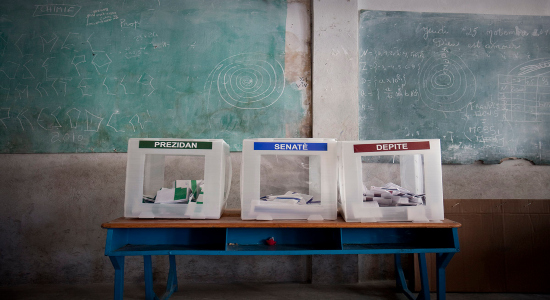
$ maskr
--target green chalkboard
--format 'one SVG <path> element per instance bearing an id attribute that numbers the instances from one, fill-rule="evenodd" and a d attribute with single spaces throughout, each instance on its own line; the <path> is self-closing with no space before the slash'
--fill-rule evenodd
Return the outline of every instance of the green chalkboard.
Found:
<path id="1" fill-rule="evenodd" d="M 470 163 L 479 159 L 488 163 L 496 163 L 507 156 L 527 159 L 539 164 L 550 164 L 550 17 L 540 16 L 518 16 L 370 11 L 361 11 L 359 25 L 359 69 L 360 139 L 440 138 L 442 145 L 442 158 L 444 163 Z"/>
<path id="2" fill-rule="evenodd" d="M 187 0 L 131 0 L 109 1 L 81 0 L 52 2 L 24 0 L 20 1 L 2 1 L 0 7 L 0 153 L 102 152 L 125 152 L 130 137 L 223 138 L 230 144 L 232 150 L 241 150 L 243 137 L 299 137 L 301 120 L 306 114 L 302 102 L 302 91 L 284 81 L 287 1 Z"/>

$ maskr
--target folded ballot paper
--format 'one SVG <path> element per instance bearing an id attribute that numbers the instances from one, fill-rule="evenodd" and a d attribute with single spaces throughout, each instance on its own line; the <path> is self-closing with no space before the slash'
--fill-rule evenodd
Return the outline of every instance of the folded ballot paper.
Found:
<path id="1" fill-rule="evenodd" d="M 171 204 L 182 203 L 197 202 L 197 204 L 202 204 L 204 191 L 204 180 L 176 180 L 174 183 L 174 188 L 166 188 L 164 187 L 159 190 L 155 196 L 147 195 L 143 195 L 143 202 L 147 203 L 164 204 Z"/>
<path id="2" fill-rule="evenodd" d="M 299 205 L 314 204 L 320 204 L 320 201 L 315 201 L 311 195 L 303 194 L 289 191 L 283 195 L 269 195 L 261 197 L 260 200 L 269 202 L 273 204 L 295 204 Z"/>
<path id="3" fill-rule="evenodd" d="M 425 202 L 425 194 L 415 194 L 404 188 L 396 184 L 390 182 L 382 187 L 377 187 L 373 186 L 369 189 L 363 185 L 363 202 L 370 202 L 373 204 L 377 204 L 376 206 L 382 207 L 397 206 L 412 206 L 423 205 Z"/>

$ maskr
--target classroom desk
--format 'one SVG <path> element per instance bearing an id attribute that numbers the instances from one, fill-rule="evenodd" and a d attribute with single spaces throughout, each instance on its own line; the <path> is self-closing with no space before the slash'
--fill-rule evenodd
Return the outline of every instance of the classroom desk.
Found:
<path id="1" fill-rule="evenodd" d="M 108 229 L 104 255 L 109 256 L 115 270 L 114 299 L 123 300 L 124 270 L 124 256 L 143 256 L 146 299 L 167 299 L 178 289 L 177 282 L 175 255 L 308 255 L 331 254 L 395 254 L 396 286 L 410 299 L 415 299 L 413 293 L 408 289 L 401 264 L 400 253 L 417 253 L 422 288 L 416 299 L 430 299 L 425 253 L 436 253 L 437 299 L 445 299 L 445 269 L 454 254 L 459 251 L 458 228 L 461 224 L 447 219 L 438 223 L 387 222 L 383 223 L 353 223 L 343 221 L 339 216 L 337 221 L 278 220 L 274 221 L 241 221 L 239 211 L 226 211 L 220 220 L 148 219 L 120 218 L 102 224 L 102 228 Z M 168 255 L 170 265 L 166 293 L 159 298 L 153 290 L 152 263 L 151 255 Z M 270 246 L 266 244 L 266 239 L 273 237 L 277 244 Z"/>

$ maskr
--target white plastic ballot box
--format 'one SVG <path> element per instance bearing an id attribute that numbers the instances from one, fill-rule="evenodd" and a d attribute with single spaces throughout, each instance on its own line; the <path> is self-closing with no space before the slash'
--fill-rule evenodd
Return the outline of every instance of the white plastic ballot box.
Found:
<path id="1" fill-rule="evenodd" d="M 411 221 L 416 222 L 439 221 L 444 219 L 441 157 L 440 141 L 437 139 L 418 140 L 405 140 L 381 140 L 341 141 L 338 145 L 339 175 L 339 186 L 340 196 L 338 202 L 339 209 L 345 221 L 360 222 L 397 221 Z"/>
<path id="2" fill-rule="evenodd" d="M 216 219 L 220 218 L 226 204 L 231 182 L 231 165 L 229 145 L 220 139 L 135 138 L 130 138 L 128 145 L 128 151 L 124 213 L 124 217 L 149 218 L 180 218 L 203 219 Z"/>
<path id="3" fill-rule="evenodd" d="M 243 143 L 241 178 L 241 216 L 243 220 L 305 219 L 310 220 L 335 220 L 337 216 L 337 175 L 336 140 L 320 138 L 302 139 L 291 138 L 287 139 L 267 138 L 245 139 Z"/>

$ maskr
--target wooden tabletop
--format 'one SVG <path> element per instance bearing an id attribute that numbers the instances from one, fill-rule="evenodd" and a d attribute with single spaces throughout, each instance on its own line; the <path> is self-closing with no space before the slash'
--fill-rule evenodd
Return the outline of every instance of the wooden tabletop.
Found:
<path id="1" fill-rule="evenodd" d="M 240 216 L 240 210 L 226 210 L 220 219 L 199 220 L 183 219 L 150 219 L 128 218 L 122 217 L 102 224 L 101 227 L 106 229 L 113 228 L 452 228 L 461 227 L 461 224 L 447 219 L 440 222 L 372 222 L 368 223 L 352 222 L 345 222 L 339 214 L 337 220 L 312 221 L 302 220 L 276 220 L 270 221 L 242 220 Z"/>

